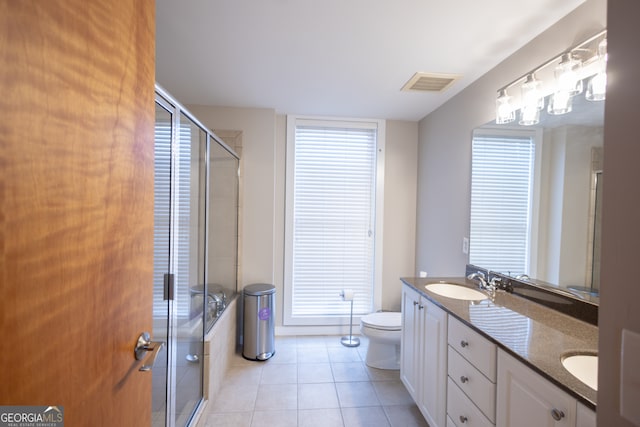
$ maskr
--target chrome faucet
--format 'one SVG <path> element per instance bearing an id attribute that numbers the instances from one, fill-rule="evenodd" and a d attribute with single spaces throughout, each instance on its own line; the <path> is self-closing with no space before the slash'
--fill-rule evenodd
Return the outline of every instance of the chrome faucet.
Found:
<path id="1" fill-rule="evenodd" d="M 479 288 L 482 289 L 486 290 L 488 289 L 488 285 L 485 274 L 479 271 L 476 272 L 468 275 L 466 279 L 471 280 L 477 279 Z"/>
<path id="2" fill-rule="evenodd" d="M 494 292 L 497 290 L 502 288 L 502 278 L 497 276 L 493 276 L 489 282 L 487 286 L 490 291 Z"/>
<path id="3" fill-rule="evenodd" d="M 226 297 L 224 293 L 222 293 L 222 298 L 217 294 L 213 293 L 207 293 L 208 307 L 214 306 L 215 308 L 213 312 L 213 317 L 219 317 L 226 305 Z"/>

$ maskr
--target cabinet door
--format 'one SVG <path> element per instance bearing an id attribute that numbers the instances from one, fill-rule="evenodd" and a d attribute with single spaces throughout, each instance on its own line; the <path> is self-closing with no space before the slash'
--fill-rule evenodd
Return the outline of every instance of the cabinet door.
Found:
<path id="1" fill-rule="evenodd" d="M 404 285 L 402 295 L 402 316 L 403 322 L 401 344 L 401 379 L 408 391 L 415 401 L 419 399 L 416 384 L 418 377 L 417 369 L 418 343 L 420 339 L 417 321 L 417 317 L 419 301 L 419 294 L 406 285 Z"/>
<path id="2" fill-rule="evenodd" d="M 596 414 L 593 410 L 589 409 L 581 403 L 577 403 L 577 413 L 576 418 L 577 416 L 576 427 L 596 427 L 597 424 L 596 419 Z"/>
<path id="3" fill-rule="evenodd" d="M 426 299 L 422 299 L 418 306 L 419 310 L 418 316 L 423 338 L 420 349 L 420 378 L 421 390 L 418 405 L 423 413 L 429 425 L 433 427 L 445 426 L 446 420 L 446 391 L 447 369 L 447 313 Z"/>
<path id="4" fill-rule="evenodd" d="M 566 393 L 505 352 L 500 350 L 498 354 L 497 418 L 497 427 L 543 427 L 576 426 L 576 400 Z"/>

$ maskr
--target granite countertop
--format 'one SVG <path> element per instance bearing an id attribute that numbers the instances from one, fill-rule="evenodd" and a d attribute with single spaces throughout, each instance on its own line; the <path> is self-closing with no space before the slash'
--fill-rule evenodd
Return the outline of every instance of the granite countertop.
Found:
<path id="1" fill-rule="evenodd" d="M 449 313 L 481 333 L 483 335 L 592 409 L 596 408 L 597 392 L 578 380 L 562 366 L 561 357 L 566 354 L 581 352 L 597 353 L 598 345 L 598 328 L 588 323 L 515 295 L 502 291 L 496 292 L 495 298 L 478 301 L 459 300 L 441 296 L 425 289 L 425 285 L 444 281 L 478 289 L 477 285 L 463 277 L 437 277 L 433 278 L 401 278 L 402 282 L 413 288 Z"/>

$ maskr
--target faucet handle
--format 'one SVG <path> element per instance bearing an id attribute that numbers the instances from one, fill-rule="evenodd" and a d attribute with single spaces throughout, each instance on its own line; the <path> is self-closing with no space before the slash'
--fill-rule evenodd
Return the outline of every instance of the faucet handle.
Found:
<path id="1" fill-rule="evenodd" d="M 494 290 L 502 290 L 511 293 L 513 292 L 513 286 L 510 279 L 496 276 L 493 276 L 490 281 L 489 284 Z"/>

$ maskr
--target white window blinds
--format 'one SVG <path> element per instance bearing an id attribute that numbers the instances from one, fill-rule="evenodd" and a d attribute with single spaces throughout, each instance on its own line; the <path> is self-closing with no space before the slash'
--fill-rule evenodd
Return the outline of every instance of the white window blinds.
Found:
<path id="1" fill-rule="evenodd" d="M 494 136 L 486 134 L 474 134 L 472 146 L 472 166 L 470 244 L 469 263 L 476 265 L 489 267 L 493 270 L 513 274 L 523 274 L 529 272 L 532 204 L 535 150 L 535 138 L 531 135 Z"/>
<path id="2" fill-rule="evenodd" d="M 371 312 L 373 305 L 374 282 L 375 200 L 377 128 L 375 123 L 315 122 L 317 121 L 296 120 L 293 145 L 289 141 L 290 161 L 287 178 L 288 194 L 286 279 L 285 321 L 289 324 L 331 324 L 330 318 L 349 316 L 350 305 L 338 295 L 343 288 L 354 289 L 354 316 Z"/>

